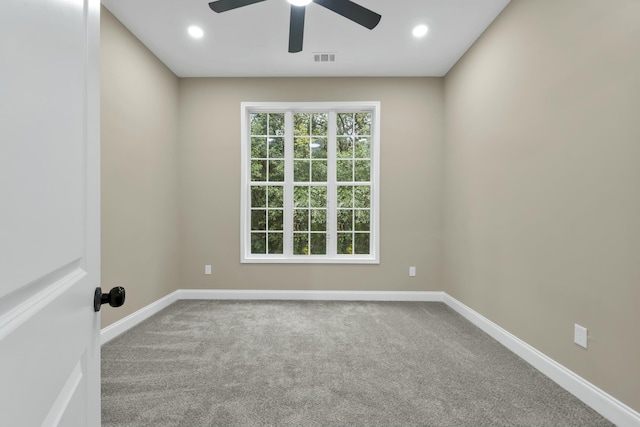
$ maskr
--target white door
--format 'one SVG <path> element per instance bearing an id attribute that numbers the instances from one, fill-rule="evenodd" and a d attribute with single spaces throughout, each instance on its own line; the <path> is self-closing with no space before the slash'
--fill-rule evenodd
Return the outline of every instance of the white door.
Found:
<path id="1" fill-rule="evenodd" d="M 0 0 L 0 425 L 15 427 L 57 426 L 98 427 L 100 422 L 99 314 L 93 311 L 93 292 L 99 281 L 99 7 L 99 0 Z"/>

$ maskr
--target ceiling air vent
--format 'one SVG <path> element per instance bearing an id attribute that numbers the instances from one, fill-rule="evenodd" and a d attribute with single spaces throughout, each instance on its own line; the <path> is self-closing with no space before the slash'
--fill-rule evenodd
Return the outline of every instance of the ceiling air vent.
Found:
<path id="1" fill-rule="evenodd" d="M 336 54 L 334 53 L 314 53 L 314 62 L 325 63 L 331 62 L 335 62 L 336 58 Z"/>

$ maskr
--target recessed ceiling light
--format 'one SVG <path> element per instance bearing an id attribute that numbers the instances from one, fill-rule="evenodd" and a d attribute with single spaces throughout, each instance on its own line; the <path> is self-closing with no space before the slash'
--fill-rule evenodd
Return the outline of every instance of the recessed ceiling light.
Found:
<path id="1" fill-rule="evenodd" d="M 202 38 L 204 34 L 203 30 L 200 27 L 196 26 L 191 26 L 188 28 L 188 32 L 190 36 L 196 39 Z"/>
<path id="2" fill-rule="evenodd" d="M 296 6 L 305 6 L 311 3 L 313 1 L 311 0 L 288 0 L 289 3 Z"/>
<path id="3" fill-rule="evenodd" d="M 425 25 L 418 25 L 413 29 L 413 33 L 414 37 L 418 38 L 423 37 L 426 35 L 428 31 L 428 27 Z"/>

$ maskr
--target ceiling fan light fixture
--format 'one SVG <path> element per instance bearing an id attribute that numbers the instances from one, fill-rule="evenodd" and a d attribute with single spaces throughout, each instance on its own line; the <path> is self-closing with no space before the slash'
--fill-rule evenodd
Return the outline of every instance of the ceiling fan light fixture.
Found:
<path id="1" fill-rule="evenodd" d="M 192 38 L 199 39 L 203 37 L 204 34 L 203 29 L 197 26 L 189 26 L 187 30 L 189 34 Z"/>
<path id="2" fill-rule="evenodd" d="M 422 24 L 415 27 L 414 28 L 412 32 L 414 36 L 414 37 L 419 38 L 423 37 L 427 34 L 428 30 L 427 26 L 423 24 Z"/>
<path id="3" fill-rule="evenodd" d="M 311 0 L 287 0 L 289 3 L 295 6 L 305 6 L 311 3 L 313 1 Z"/>

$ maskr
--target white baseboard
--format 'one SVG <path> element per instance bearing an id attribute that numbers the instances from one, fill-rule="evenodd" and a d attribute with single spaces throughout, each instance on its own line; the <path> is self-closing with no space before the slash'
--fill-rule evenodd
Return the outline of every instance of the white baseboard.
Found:
<path id="1" fill-rule="evenodd" d="M 179 299 L 178 296 L 181 291 L 175 291 L 166 296 L 142 308 L 120 320 L 102 329 L 100 333 L 100 341 L 102 345 L 108 342 L 114 338 L 160 311 Z"/>
<path id="2" fill-rule="evenodd" d="M 410 291 L 403 292 L 381 291 L 319 291 L 297 290 L 195 290 L 184 289 L 179 291 L 179 299 L 201 299 L 224 300 L 315 300 L 338 301 L 422 301 L 439 302 L 443 301 L 444 292 Z"/>
<path id="3" fill-rule="evenodd" d="M 443 302 L 506 347 L 619 427 L 640 427 L 640 414 L 634 410 L 510 333 L 449 295 L 443 292 L 332 291 L 312 291 L 294 290 L 272 291 L 246 290 L 210 290 L 182 289 L 174 292 L 101 330 L 101 345 L 107 342 L 178 300 L 188 299 L 195 300 L 304 300 L 363 301 L 414 301 Z"/>
<path id="4" fill-rule="evenodd" d="M 619 427 L 640 427 L 640 413 L 629 407 L 589 382 L 491 321 L 454 298 L 445 293 L 443 302 L 513 352 L 592 408 Z"/>

